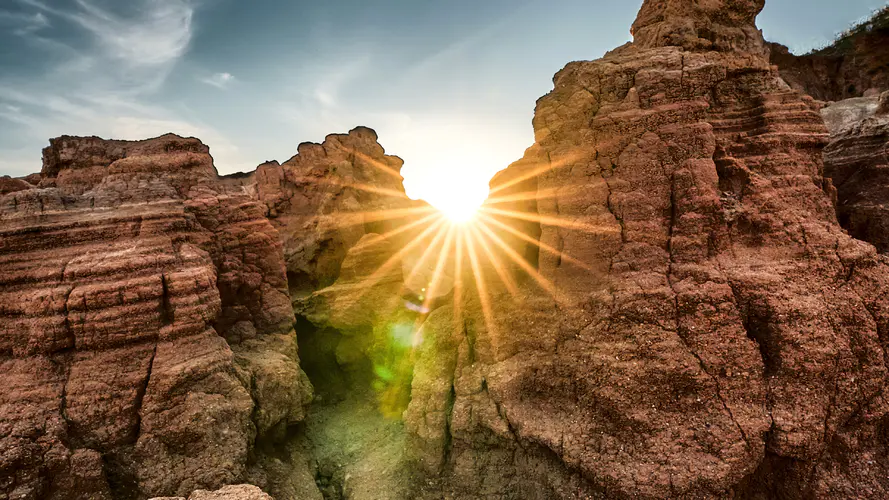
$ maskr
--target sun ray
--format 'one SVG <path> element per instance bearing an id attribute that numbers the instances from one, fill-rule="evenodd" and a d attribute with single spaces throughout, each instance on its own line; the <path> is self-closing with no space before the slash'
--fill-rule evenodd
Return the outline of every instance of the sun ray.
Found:
<path id="1" fill-rule="evenodd" d="M 555 198 L 558 194 L 558 190 L 555 188 L 548 188 L 543 190 L 526 191 L 495 197 L 488 197 L 485 202 L 485 205 L 494 205 L 506 203 L 512 203 L 526 201 L 535 201 L 545 199 L 550 199 Z"/>
<path id="2" fill-rule="evenodd" d="M 548 293 L 558 302 L 562 303 L 566 302 L 561 293 L 559 293 L 554 284 L 543 276 L 520 255 L 491 230 L 483 221 L 477 221 L 480 229 L 484 231 L 484 236 L 490 237 L 510 258 L 526 272 Z"/>
<path id="3" fill-rule="evenodd" d="M 390 239 L 403 233 L 411 230 L 436 218 L 442 219 L 442 215 L 436 211 L 435 211 L 422 218 L 394 229 L 381 234 L 380 234 L 383 238 Z M 366 242 L 364 243 L 359 243 L 353 248 L 357 250 L 361 249 L 373 243 L 371 242 Z"/>
<path id="4" fill-rule="evenodd" d="M 387 261 L 384 265 L 390 267 L 415 247 L 419 245 L 434 231 L 444 225 L 445 221 L 443 218 L 428 227 L 416 237 L 408 244 L 391 257 Z M 436 236 L 437 240 L 441 234 L 441 229 Z M 434 244 L 435 240 L 433 240 L 433 244 L 430 244 L 430 249 Z M 424 253 L 424 256 L 428 252 L 428 248 Z"/>
<path id="5" fill-rule="evenodd" d="M 426 248 L 421 255 L 419 260 L 414 264 L 408 276 L 404 280 L 404 284 L 410 284 L 420 271 L 427 260 L 441 240 L 447 233 L 452 225 L 447 225 L 447 227 L 440 228 L 438 232 Z"/>
<path id="6" fill-rule="evenodd" d="M 355 156 L 360 159 L 366 162 L 380 171 L 384 173 L 393 177 L 399 181 L 403 181 L 403 176 L 397 171 L 377 160 L 360 151 L 354 151 Z"/>
<path id="7" fill-rule="evenodd" d="M 438 212 L 432 207 L 428 206 L 418 206 L 420 207 L 415 207 L 391 209 L 387 209 L 371 211 L 357 212 L 348 212 L 345 214 L 358 214 L 364 217 L 367 222 L 374 222 L 393 219 L 397 218 L 401 218 L 414 215 L 434 213 Z"/>
<path id="8" fill-rule="evenodd" d="M 470 258 L 470 262 L 475 283 L 475 287 L 482 310 L 484 323 L 489 336 L 492 340 L 496 339 L 493 314 L 483 274 L 475 249 L 472 236 L 466 233 L 467 250 Z"/>
<path id="9" fill-rule="evenodd" d="M 421 330 L 422 323 L 425 321 L 426 316 L 431 310 L 432 301 L 436 298 L 436 294 L 444 273 L 445 266 L 449 255 L 450 247 L 456 227 L 453 223 L 448 229 L 446 238 L 440 249 L 438 258 L 435 265 L 431 279 L 425 288 L 424 296 L 421 297 L 422 303 L 420 311 L 420 315 L 416 320 L 414 329 L 412 345 L 417 345 L 420 340 L 418 336 Z"/>
<path id="10" fill-rule="evenodd" d="M 455 257 L 454 266 L 455 272 L 454 285 L 453 316 L 455 324 L 455 329 L 462 332 L 463 328 L 462 308 L 463 292 L 463 272 L 462 265 L 465 228 L 462 227 L 457 230 L 455 248 Z"/>
<path id="11" fill-rule="evenodd" d="M 448 256 L 455 229 L 455 225 L 451 225 L 448 230 L 447 235 L 439 253 L 438 259 L 435 266 L 432 277 L 428 286 L 423 305 L 423 310 L 428 310 L 437 291 L 442 279 L 445 266 Z"/>
<path id="12" fill-rule="evenodd" d="M 535 245 L 543 250 L 548 252 L 587 271 L 594 272 L 593 268 L 585 263 L 568 255 L 563 252 L 528 235 L 492 217 L 483 214 L 479 214 L 480 218 L 489 223 L 493 224 L 502 229 L 527 242 Z"/>
<path id="13" fill-rule="evenodd" d="M 490 190 L 491 196 L 505 189 L 540 175 L 548 171 L 557 170 L 582 157 L 582 154 L 576 153 L 565 157 L 554 163 L 550 162 L 545 163 L 517 177 L 497 186 Z"/>
<path id="14" fill-rule="evenodd" d="M 415 247 L 422 243 L 427 236 L 445 222 L 443 218 L 429 226 L 420 234 L 391 256 L 373 273 L 355 284 L 345 285 L 333 285 L 326 290 L 340 290 L 344 291 L 359 288 L 363 291 L 354 300 L 350 301 L 350 305 L 354 303 L 363 296 L 365 292 L 374 286 L 397 264 L 401 263 L 401 258 Z"/>
<path id="15" fill-rule="evenodd" d="M 616 233 L 620 231 L 619 229 L 610 227 L 593 225 L 572 221 L 557 217 L 522 212 L 483 206 L 480 211 L 512 218 L 522 220 L 571 229 L 581 230 L 590 233 Z"/>
<path id="16" fill-rule="evenodd" d="M 516 296 L 518 292 L 516 283 L 491 249 L 484 237 L 479 233 L 478 228 L 474 225 L 469 228 L 477 238 L 479 243 L 501 280 L 503 282 L 511 296 Z"/>
<path id="17" fill-rule="evenodd" d="M 351 188 L 370 193 L 383 195 L 391 197 L 409 199 L 404 191 L 400 191 L 395 189 L 389 189 L 371 185 L 351 182 L 345 182 L 335 179 L 310 176 L 297 177 L 287 178 L 294 183 L 302 183 L 318 185 L 326 184 L 341 187 Z"/>
<path id="18" fill-rule="evenodd" d="M 426 206 L 421 207 L 415 207 L 366 211 L 354 212 L 341 212 L 313 217 L 318 220 L 341 228 L 365 224 L 373 222 L 380 222 L 406 218 L 410 216 L 426 214 L 436 214 L 437 212 L 434 208 Z"/>

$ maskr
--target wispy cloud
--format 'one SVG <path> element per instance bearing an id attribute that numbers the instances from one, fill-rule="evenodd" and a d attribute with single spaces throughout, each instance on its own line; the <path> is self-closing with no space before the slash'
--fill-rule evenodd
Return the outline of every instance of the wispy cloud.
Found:
<path id="1" fill-rule="evenodd" d="M 349 59 L 340 60 L 335 64 L 322 65 L 312 71 L 317 75 L 314 81 L 309 82 L 308 88 L 312 88 L 311 97 L 315 103 L 325 108 L 336 108 L 341 106 L 341 94 L 344 88 L 360 79 L 362 75 L 368 72 L 371 66 L 371 54 L 366 54 L 359 56 L 351 55 Z"/>
<path id="2" fill-rule="evenodd" d="M 82 50 L 76 60 L 68 63 L 68 67 L 95 67 L 98 63 L 118 87 L 126 87 L 137 92 L 156 90 L 166 79 L 176 62 L 187 52 L 193 33 L 194 6 L 187 0 L 139 0 L 133 7 L 134 16 L 123 16 L 98 6 L 90 0 L 77 0 L 66 8 L 51 6 L 42 0 L 18 0 L 22 5 L 38 10 L 37 15 L 54 17 L 79 29 L 89 36 L 92 45 Z"/>
<path id="3" fill-rule="evenodd" d="M 52 66 L 37 67 L 40 74 L 25 76 L 20 74 L 0 73 L 0 122 L 11 123 L 16 143 L 35 144 L 33 151 L 6 154 L 0 165 L 0 173 L 20 175 L 39 169 L 39 150 L 48 138 L 64 134 L 93 135 L 121 139 L 141 139 L 169 132 L 200 138 L 209 144 L 218 164 L 227 166 L 226 170 L 248 168 L 234 144 L 213 128 L 194 120 L 187 108 L 179 106 L 175 110 L 155 103 L 158 92 L 187 53 L 195 30 L 195 6 L 193 0 L 135 0 L 122 4 L 101 3 L 97 0 L 75 0 L 49 3 L 42 0 L 16 0 L 19 10 L 0 8 L 0 29 L 11 26 L 35 52 L 34 60 L 52 60 Z M 233 81 L 232 74 L 220 73 L 211 77 L 212 84 L 221 88 Z M 42 29 L 52 24 L 53 30 Z M 58 35 L 65 30 L 69 36 Z"/>
<path id="4" fill-rule="evenodd" d="M 231 74 L 226 72 L 222 72 L 220 73 L 216 73 L 210 76 L 200 79 L 200 81 L 206 84 L 222 89 L 226 88 L 235 81 L 235 77 Z"/>
<path id="5" fill-rule="evenodd" d="M 0 10 L 0 29 L 10 31 L 19 36 L 25 36 L 42 29 L 50 26 L 49 20 L 42 12 L 24 13 Z"/>
<path id="6" fill-rule="evenodd" d="M 186 52 L 192 36 L 192 22 L 194 9 L 187 0 L 157 0 L 145 2 L 140 15 L 130 18 L 121 18 L 99 8 L 86 0 L 76 0 L 81 10 L 69 14 L 70 18 L 95 36 L 100 45 L 109 56 L 132 66 L 147 66 L 154 67 L 166 64 L 179 58 Z"/>

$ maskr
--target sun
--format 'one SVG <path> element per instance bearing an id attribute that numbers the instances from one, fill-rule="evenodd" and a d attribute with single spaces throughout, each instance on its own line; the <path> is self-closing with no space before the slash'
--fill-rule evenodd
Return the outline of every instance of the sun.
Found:
<path id="1" fill-rule="evenodd" d="M 488 197 L 489 191 L 486 184 L 469 182 L 468 180 L 460 181 L 449 180 L 438 182 L 437 189 L 427 189 L 422 198 L 441 213 L 447 221 L 453 224 L 464 225 L 475 220 L 485 202 Z"/>
<path id="2" fill-rule="evenodd" d="M 452 224 L 466 224 L 472 221 L 476 216 L 482 203 L 474 201 L 476 200 L 466 199 L 456 196 L 449 199 L 441 200 L 433 204 Z"/>
<path id="3" fill-rule="evenodd" d="M 412 199 L 424 201 L 440 212 L 443 218 L 450 223 L 464 225 L 478 219 L 479 212 L 488 198 L 490 189 L 489 184 L 491 178 L 497 169 L 487 165 L 499 163 L 487 161 L 490 155 L 486 150 L 463 143 L 459 149 L 434 150 L 437 154 L 433 155 L 433 159 L 422 164 L 406 163 L 401 173 L 406 194 Z"/>

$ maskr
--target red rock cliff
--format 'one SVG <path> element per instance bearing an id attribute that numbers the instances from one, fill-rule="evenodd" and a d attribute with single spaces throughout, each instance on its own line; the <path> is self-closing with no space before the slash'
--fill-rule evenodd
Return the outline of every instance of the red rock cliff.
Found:
<path id="1" fill-rule="evenodd" d="M 417 216 L 417 204 L 406 198 L 400 176 L 401 159 L 385 155 L 373 130 L 360 127 L 346 134 L 328 136 L 323 144 L 303 144 L 289 162 L 263 164 L 253 173 L 218 177 L 207 147 L 199 141 L 172 135 L 136 142 L 65 136 L 49 141 L 41 174 L 0 181 L 0 380 L 10 389 L 0 394 L 0 498 L 144 498 L 161 495 L 189 495 L 192 491 L 245 482 L 261 485 L 280 500 L 321 498 L 301 451 L 291 451 L 294 425 L 303 421 L 313 391 L 297 356 L 294 311 L 305 315 L 318 307 L 312 293 L 337 281 L 348 252 L 368 233 L 379 233 Z"/>
<path id="2" fill-rule="evenodd" d="M 831 143 L 824 149 L 825 172 L 832 180 L 838 191 L 837 210 L 841 225 L 857 238 L 871 243 L 882 253 L 889 251 L 889 211 L 886 207 L 886 201 L 889 197 L 889 90 L 880 97 L 855 98 L 833 103 L 821 110 L 831 134 Z"/>
<path id="3" fill-rule="evenodd" d="M 660 1 L 646 1 L 634 26 L 635 41 L 596 61 L 571 63 L 554 77 L 555 90 L 538 101 L 534 122 L 536 142 L 522 160 L 499 175 L 491 186 L 519 186 L 538 194 L 534 199 L 504 205 L 531 212 L 540 227 L 505 216 L 501 220 L 540 235 L 536 270 L 558 293 L 552 296 L 529 278 L 515 297 L 489 283 L 494 320 L 487 326 L 478 318 L 454 332 L 446 307 L 432 314 L 423 328 L 440 345 L 413 388 L 441 395 L 453 392 L 453 403 L 437 407 L 413 397 L 408 426 L 428 451 L 421 459 L 444 473 L 446 489 L 464 493 L 510 491 L 540 498 L 725 497 L 840 498 L 885 496 L 889 490 L 883 430 L 887 423 L 885 347 L 889 304 L 881 290 L 889 281 L 889 266 L 873 247 L 849 236 L 838 224 L 832 201 L 836 191 L 825 178 L 821 153 L 829 138 L 813 99 L 789 88 L 772 65 L 754 19 L 763 6 L 762 0 Z M 428 415 L 451 411 L 439 420 Z"/>
<path id="4" fill-rule="evenodd" d="M 120 498 L 183 494 L 244 480 L 256 460 L 253 443 L 283 426 L 300 421 L 312 388 L 299 368 L 280 236 L 264 215 L 265 209 L 242 191 L 220 185 L 207 148 L 197 140 L 168 135 L 147 141 L 128 142 L 68 137 L 56 138 L 44 152 L 44 167 L 39 186 L 15 191 L 0 198 L 0 369 L 5 388 L 0 397 L 0 495 L 16 498 Z"/>

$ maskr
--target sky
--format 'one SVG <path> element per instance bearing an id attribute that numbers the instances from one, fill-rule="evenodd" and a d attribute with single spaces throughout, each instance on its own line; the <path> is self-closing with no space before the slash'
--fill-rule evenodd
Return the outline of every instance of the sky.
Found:
<path id="1" fill-rule="evenodd" d="M 533 142 L 532 117 L 536 99 L 552 90 L 552 75 L 570 61 L 594 59 L 630 40 L 629 30 L 642 0 L 285 0 L 0 0 L 0 175 L 20 176 L 41 170 L 41 151 L 51 137 L 65 134 L 136 140 L 171 132 L 199 138 L 208 144 L 220 174 L 252 170 L 265 160 L 287 161 L 301 142 L 321 142 L 328 133 L 343 133 L 361 124 L 375 129 L 385 150 L 406 160 L 402 172 L 408 194 L 435 204 L 454 195 L 482 202 L 491 176 L 519 158 Z M 884 5 L 886 0 L 770 0 L 757 21 L 767 39 L 785 44 L 798 54 L 823 45 L 855 21 Z"/>

